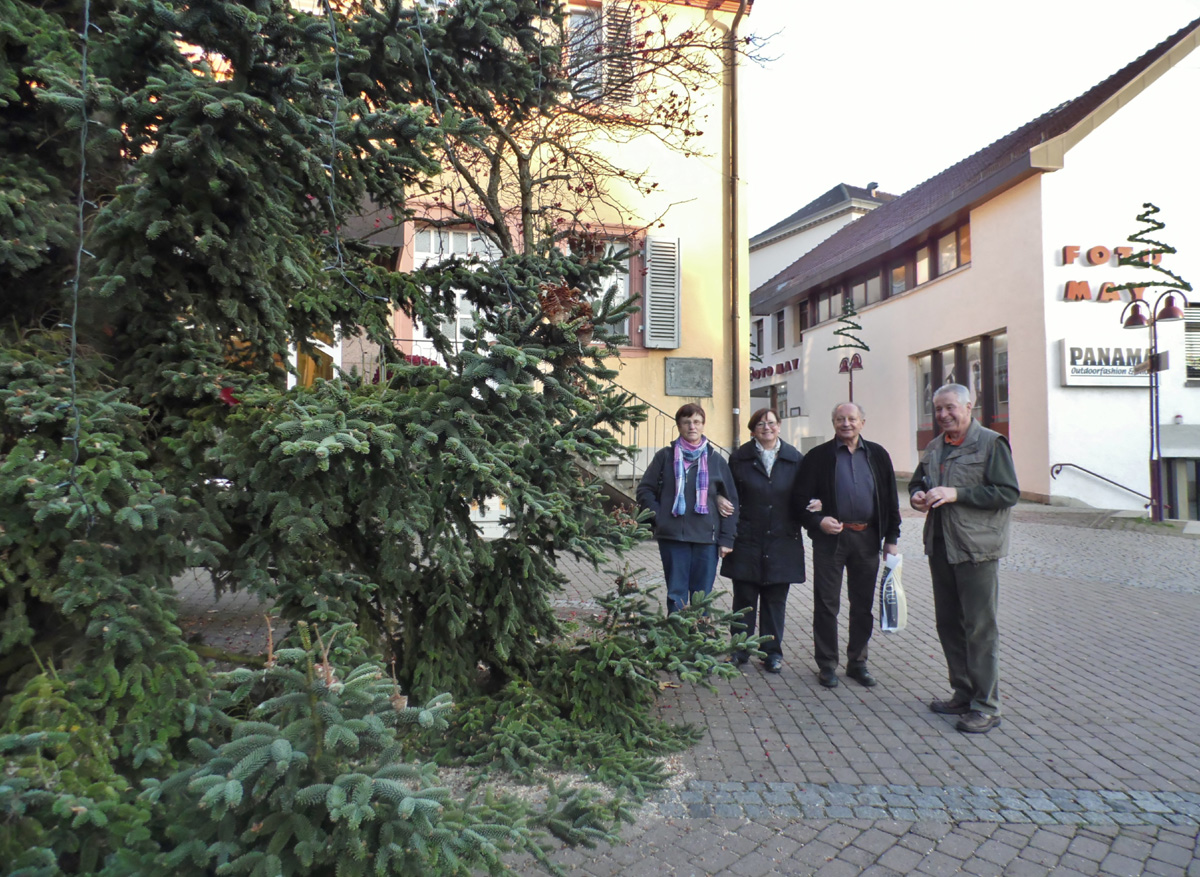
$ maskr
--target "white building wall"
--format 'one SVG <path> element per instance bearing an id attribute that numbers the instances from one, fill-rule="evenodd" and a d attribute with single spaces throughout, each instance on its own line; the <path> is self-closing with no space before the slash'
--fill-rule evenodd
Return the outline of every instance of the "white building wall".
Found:
<path id="1" fill-rule="evenodd" d="M 1200 176 L 1196 172 L 1197 143 L 1200 138 L 1200 53 L 1193 53 L 1126 105 L 1067 153 L 1063 169 L 1044 176 L 1044 246 L 1047 378 L 1046 383 L 1051 419 L 1049 462 L 1074 462 L 1145 494 L 1150 493 L 1148 380 L 1136 387 L 1063 387 L 1060 376 L 1060 338 L 1069 337 L 1128 347 L 1149 347 L 1149 330 L 1122 330 L 1120 314 L 1130 298 L 1126 292 L 1119 302 L 1064 301 L 1066 281 L 1088 281 L 1094 300 L 1103 282 L 1121 283 L 1155 278 L 1153 272 L 1118 267 L 1115 254 L 1100 265 L 1089 265 L 1086 254 L 1093 247 L 1139 246 L 1126 239 L 1144 226 L 1135 219 L 1147 200 L 1157 205 L 1166 228 L 1150 237 L 1178 248 L 1179 254 L 1165 256 L 1162 264 L 1200 289 Z M 1163 323 L 1158 330 L 1160 350 L 1169 350 L 1170 369 L 1160 374 L 1161 419 L 1171 428 L 1176 413 L 1188 424 L 1200 424 L 1200 387 L 1187 387 L 1183 323 Z M 1053 502 L 1081 501 L 1097 507 L 1141 509 L 1145 501 L 1084 474 L 1066 469 L 1052 485 Z M 1079 255 L 1064 266 L 1063 246 L 1079 246 Z M 1147 290 L 1146 297 L 1153 302 L 1163 290 Z M 1200 305 L 1200 294 L 1193 293 L 1191 299 Z"/>
<path id="2" fill-rule="evenodd" d="M 925 352 L 979 336 L 1008 330 L 1011 434 L 1019 479 L 1024 490 L 1045 494 L 1049 480 L 1043 464 L 1046 442 L 1045 363 L 1042 351 L 1043 311 L 1038 305 L 1042 286 L 1040 257 L 1040 188 L 1033 178 L 971 213 L 972 264 L 887 300 L 864 307 L 859 315 L 860 337 L 871 349 L 862 353 L 864 369 L 854 374 L 854 399 L 865 408 L 868 417 L 864 435 L 888 448 L 898 472 L 912 472 L 918 462 L 915 357 Z M 803 369 L 797 397 L 811 414 L 789 439 L 802 447 L 832 438 L 829 412 L 849 395 L 847 377 L 838 373 L 838 363 L 850 351 L 826 349 L 839 341 L 833 334 L 840 324 L 833 320 L 806 331 L 800 357 Z"/>
<path id="3" fill-rule="evenodd" d="M 858 209 L 833 218 L 798 233 L 775 240 L 765 246 L 753 248 L 750 253 L 750 289 L 756 290 L 788 267 L 839 229 L 865 214 L 865 210 Z"/>

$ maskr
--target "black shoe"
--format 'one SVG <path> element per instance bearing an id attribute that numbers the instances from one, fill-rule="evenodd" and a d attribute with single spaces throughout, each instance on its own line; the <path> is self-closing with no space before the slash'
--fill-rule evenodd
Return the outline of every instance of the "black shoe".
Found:
<path id="1" fill-rule="evenodd" d="M 865 687 L 874 687 L 878 683 L 868 670 L 866 666 L 855 666 L 847 669 L 846 676 L 855 680 Z"/>
<path id="2" fill-rule="evenodd" d="M 781 673 L 782 667 L 782 658 L 778 655 L 772 655 L 763 660 L 763 668 L 766 672 L 776 674 Z"/>
<path id="3" fill-rule="evenodd" d="M 956 723 L 956 727 L 960 732 L 976 734 L 983 734 L 1001 725 L 1001 716 L 983 713 L 979 711 L 970 711 Z"/>
<path id="4" fill-rule="evenodd" d="M 827 688 L 834 688 L 838 686 L 839 682 L 835 670 L 831 668 L 823 668 L 819 671 L 818 678 L 821 685 Z"/>
<path id="5" fill-rule="evenodd" d="M 749 661 L 750 657 L 747 652 L 738 650 L 729 657 L 729 662 L 739 666 L 746 664 Z"/>
<path id="6" fill-rule="evenodd" d="M 948 700 L 933 700 L 929 705 L 930 710 L 936 713 L 944 715 L 965 715 L 971 711 L 970 705 L 969 701 L 961 701 L 954 699 Z"/>

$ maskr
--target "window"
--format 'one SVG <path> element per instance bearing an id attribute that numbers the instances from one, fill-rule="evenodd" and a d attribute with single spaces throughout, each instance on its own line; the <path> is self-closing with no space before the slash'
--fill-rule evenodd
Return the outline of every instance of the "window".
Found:
<path id="1" fill-rule="evenodd" d="M 938 254 L 938 274 L 941 275 L 954 270 L 958 265 L 957 232 L 951 232 L 939 238 L 937 242 Z"/>
<path id="2" fill-rule="evenodd" d="M 1186 377 L 1190 380 L 1200 380 L 1200 305 L 1185 307 L 1185 345 Z"/>
<path id="3" fill-rule="evenodd" d="M 973 402 L 972 415 L 976 420 L 982 423 L 984 414 L 983 374 L 983 364 L 981 358 L 981 341 L 974 341 L 964 345 L 966 364 L 965 375 L 968 381 L 966 385 L 970 391 Z"/>
<path id="4" fill-rule="evenodd" d="M 569 32 L 567 36 L 568 77 L 572 85 L 572 93 L 576 98 L 592 101 L 599 100 L 603 92 L 603 42 L 601 9 L 589 8 L 570 12 L 568 22 Z"/>
<path id="5" fill-rule="evenodd" d="M 931 251 L 929 246 L 923 246 L 916 251 L 916 276 L 915 285 L 920 285 L 927 282 L 930 278 L 931 262 Z"/>
<path id="6" fill-rule="evenodd" d="M 917 428 L 919 432 L 932 432 L 933 428 L 932 381 L 932 354 L 926 354 L 916 358 Z"/>
<path id="7" fill-rule="evenodd" d="M 769 406 L 777 411 L 782 419 L 788 416 L 787 398 L 787 383 L 779 383 L 769 386 Z"/>
<path id="8" fill-rule="evenodd" d="M 868 304 L 882 300 L 882 287 L 880 277 L 878 273 L 874 273 L 866 280 L 866 299 Z"/>
<path id="9" fill-rule="evenodd" d="M 753 353 L 761 358 L 764 352 L 764 319 L 759 319 L 754 321 L 753 338 Z"/>
<path id="10" fill-rule="evenodd" d="M 971 262 L 970 224 L 964 224 L 956 229 L 941 236 L 937 241 L 938 275 L 947 273 Z"/>
<path id="11" fill-rule="evenodd" d="M 806 299 L 796 303 L 795 339 L 793 344 L 800 344 L 803 339 L 803 333 L 809 328 L 810 322 L 809 301 Z"/>
<path id="12" fill-rule="evenodd" d="M 1006 333 L 997 335 L 992 337 L 993 359 L 993 404 L 996 422 L 1007 422 L 1009 418 L 1009 410 L 1008 406 L 1009 396 L 1007 337 Z"/>
<path id="13" fill-rule="evenodd" d="M 956 383 L 966 386 L 970 393 L 972 404 L 972 416 L 983 425 L 1007 436 L 1009 420 L 1009 387 L 1007 333 L 1002 331 L 970 339 L 915 357 L 916 435 L 918 448 L 924 448 L 939 430 L 933 416 L 932 393 L 940 386 Z"/>
<path id="14" fill-rule="evenodd" d="M 572 85 L 572 93 L 578 99 L 620 105 L 631 103 L 634 98 L 636 79 L 635 50 L 632 41 L 633 18 L 629 3 L 609 2 L 602 9 L 595 7 L 573 10 L 569 15 L 567 41 L 567 73 Z"/>
<path id="15" fill-rule="evenodd" d="M 775 350 L 782 350 L 785 345 L 785 310 L 780 310 L 774 314 L 775 344 Z"/>
<path id="16" fill-rule="evenodd" d="M 909 274 L 908 263 L 905 261 L 893 264 L 889 272 L 889 287 L 888 296 L 898 295 L 908 289 L 910 285 L 908 281 Z"/>
<path id="17" fill-rule="evenodd" d="M 473 255 L 488 261 L 499 258 L 499 250 L 490 240 L 476 230 L 464 230 L 441 228 L 424 228 L 416 231 L 413 240 L 414 266 L 418 268 L 452 257 L 465 258 Z M 476 312 L 462 291 L 457 291 L 455 302 L 455 312 L 441 321 L 440 328 L 456 349 L 460 348 L 466 339 L 465 332 L 475 326 Z"/>
<path id="18" fill-rule="evenodd" d="M 851 291 L 852 302 L 857 310 L 867 304 L 867 283 L 865 279 L 852 285 Z"/>

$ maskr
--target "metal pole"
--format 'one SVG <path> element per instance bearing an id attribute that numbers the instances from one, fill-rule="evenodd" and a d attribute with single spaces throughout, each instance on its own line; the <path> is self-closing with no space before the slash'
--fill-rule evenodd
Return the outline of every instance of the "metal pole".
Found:
<path id="1" fill-rule="evenodd" d="M 1150 326 L 1151 332 L 1150 409 L 1150 466 L 1151 520 L 1160 523 L 1163 519 L 1163 514 L 1159 432 L 1159 357 L 1157 333 L 1157 320 L 1152 312 Z"/>

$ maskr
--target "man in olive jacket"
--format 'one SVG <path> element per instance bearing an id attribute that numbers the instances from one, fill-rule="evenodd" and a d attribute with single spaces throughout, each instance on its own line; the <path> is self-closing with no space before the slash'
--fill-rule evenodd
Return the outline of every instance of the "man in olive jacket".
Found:
<path id="1" fill-rule="evenodd" d="M 803 458 L 792 507 L 810 534 L 813 546 L 813 623 L 814 653 L 820 685 L 831 688 L 838 685 L 837 619 L 844 572 L 849 604 L 849 620 L 846 675 L 866 687 L 877 685 L 867 666 L 868 646 L 874 626 L 873 605 L 881 549 L 895 555 L 901 528 L 895 474 L 889 453 L 880 445 L 860 438 L 866 415 L 857 403 L 849 402 L 836 406 L 832 416 L 835 439 L 812 448 Z M 807 505 L 813 499 L 821 500 L 821 511 L 807 511 Z"/>
<path id="2" fill-rule="evenodd" d="M 967 733 L 986 733 L 1001 724 L 998 685 L 998 562 L 1008 551 L 1011 507 L 1019 500 L 1019 487 L 1007 438 L 978 424 L 972 417 L 969 389 L 952 383 L 939 388 L 933 396 L 934 416 L 943 433 L 927 446 L 908 486 L 911 507 L 927 514 L 923 538 L 931 572 L 937 630 L 947 662 L 952 698 L 932 701 L 929 708 L 936 713 L 960 716 L 956 728 Z"/>

